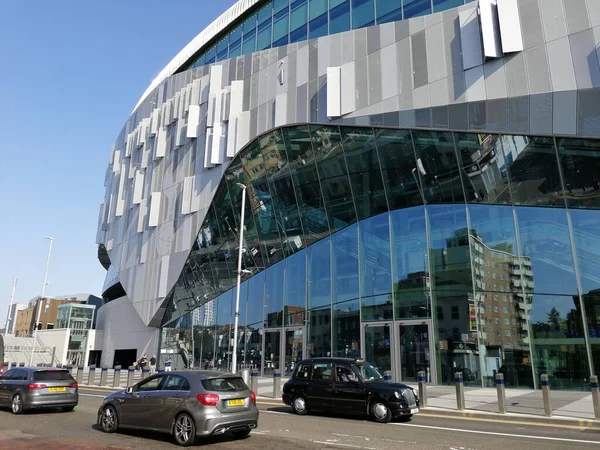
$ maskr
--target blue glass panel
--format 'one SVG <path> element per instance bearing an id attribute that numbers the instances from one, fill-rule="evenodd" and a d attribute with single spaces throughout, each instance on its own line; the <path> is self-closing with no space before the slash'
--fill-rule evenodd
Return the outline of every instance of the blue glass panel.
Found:
<path id="1" fill-rule="evenodd" d="M 276 14 L 285 9 L 288 8 L 289 2 L 289 0 L 274 0 L 273 5 L 273 13 Z"/>
<path id="2" fill-rule="evenodd" d="M 373 25 L 375 17 L 374 4 L 374 0 L 352 0 L 352 28 L 355 29 L 361 28 L 367 26 Z"/>
<path id="3" fill-rule="evenodd" d="M 257 50 L 259 51 L 271 48 L 272 29 L 271 25 L 268 21 L 266 26 L 258 32 L 257 43 Z"/>
<path id="4" fill-rule="evenodd" d="M 315 19 L 310 21 L 309 26 L 309 38 L 312 39 L 328 35 L 328 18 L 327 13 Z"/>
<path id="5" fill-rule="evenodd" d="M 256 51 L 256 39 L 255 35 L 250 36 L 247 41 L 245 36 L 244 41 L 242 49 L 242 54 L 248 54 L 253 52 Z"/>
<path id="6" fill-rule="evenodd" d="M 241 40 L 238 40 L 238 41 L 230 46 L 229 51 L 229 58 L 233 58 L 239 56 L 241 56 L 242 52 Z"/>
<path id="7" fill-rule="evenodd" d="M 264 271 L 257 274 L 248 280 L 248 305 L 247 320 L 248 324 L 257 324 L 258 327 L 262 327 L 263 323 L 264 305 L 265 275 Z"/>
<path id="8" fill-rule="evenodd" d="M 306 263 L 306 251 L 302 251 L 285 259 L 285 290 L 284 294 L 285 298 L 285 326 L 300 326 L 304 325 L 307 300 L 307 296 L 306 288 L 307 284 Z"/>
<path id="9" fill-rule="evenodd" d="M 377 0 L 376 4 L 377 22 L 379 24 L 401 20 L 402 16 L 401 0 Z"/>
<path id="10" fill-rule="evenodd" d="M 346 2 L 348 0 L 330 0 L 329 4 L 329 8 L 330 10 L 337 6 L 341 5 L 341 4 Z"/>
<path id="11" fill-rule="evenodd" d="M 356 359 L 361 357 L 360 348 L 360 312 L 359 299 L 333 305 L 332 336 L 332 355 L 335 357 L 343 357 Z"/>
<path id="12" fill-rule="evenodd" d="M 273 46 L 276 47 L 288 44 L 289 38 L 289 17 L 287 13 L 286 13 L 281 16 L 275 18 L 273 28 Z"/>
<path id="13" fill-rule="evenodd" d="M 350 30 L 350 0 L 345 0 L 337 6 L 330 9 L 330 16 L 329 33 L 332 34 L 338 33 Z"/>
<path id="14" fill-rule="evenodd" d="M 359 298 L 359 286 L 358 239 L 358 226 L 354 224 L 333 235 L 333 251 L 334 255 L 333 266 L 333 302 L 338 303 Z"/>
<path id="15" fill-rule="evenodd" d="M 267 21 L 270 22 L 272 21 L 273 9 L 273 2 L 271 1 L 265 6 L 261 8 L 258 12 L 258 24 L 260 25 Z"/>
<path id="16" fill-rule="evenodd" d="M 592 293 L 596 295 L 600 295 L 600 211 L 572 210 L 569 213 L 571 218 L 578 265 L 579 269 L 581 287 L 584 294 Z"/>
<path id="17" fill-rule="evenodd" d="M 600 208 L 600 140 L 584 139 L 560 138 L 557 143 L 566 192 L 565 193 L 569 208 Z"/>
<path id="18" fill-rule="evenodd" d="M 307 350 L 309 357 L 326 357 L 331 355 L 331 307 L 329 306 L 325 308 L 316 309 L 308 311 L 308 339 Z"/>
<path id="19" fill-rule="evenodd" d="M 331 305 L 331 243 L 330 238 L 326 238 L 312 245 L 307 249 L 308 255 L 308 304 L 310 309 L 323 307 L 327 307 Z"/>
<path id="20" fill-rule="evenodd" d="M 385 320 L 393 318 L 392 284 L 391 273 L 391 254 L 390 241 L 389 214 L 386 213 L 363 221 L 359 223 L 360 244 L 361 300 L 363 315 L 363 320 Z"/>
<path id="21" fill-rule="evenodd" d="M 302 41 L 307 39 L 307 27 L 308 5 L 306 0 L 297 0 L 291 5 L 290 26 L 290 43 Z"/>
<path id="22" fill-rule="evenodd" d="M 257 15 L 255 14 L 250 17 L 244 21 L 243 26 L 243 34 L 245 35 L 251 33 L 256 28 L 257 24 Z"/>
<path id="23" fill-rule="evenodd" d="M 517 219 L 520 236 L 521 251 L 528 269 L 532 271 L 532 277 L 526 281 L 526 292 L 533 292 L 543 294 L 553 294 L 576 295 L 578 291 L 574 271 L 573 256 L 567 221 L 566 211 L 562 209 L 517 207 Z"/>
<path id="24" fill-rule="evenodd" d="M 270 328 L 273 327 L 281 327 L 283 324 L 284 295 L 283 291 L 284 287 L 284 263 L 281 262 L 268 268 L 265 275 L 266 280 L 265 283 L 265 326 Z"/>
<path id="25" fill-rule="evenodd" d="M 457 7 L 463 4 L 463 0 L 433 0 L 433 12 L 438 12 L 450 9 L 456 7 Z"/>
<path id="26" fill-rule="evenodd" d="M 328 8 L 327 0 L 309 0 L 309 19 L 312 20 L 325 14 L 327 14 Z"/>
<path id="27" fill-rule="evenodd" d="M 238 26 L 233 30 L 229 36 L 229 42 L 230 44 L 242 38 L 243 32 L 243 28 L 240 24 L 240 26 Z"/>
<path id="28" fill-rule="evenodd" d="M 425 212 L 423 207 L 417 207 L 406 209 L 396 210 L 391 214 L 392 226 L 392 244 L 394 284 L 394 294 L 397 319 L 406 319 L 426 317 L 431 316 L 429 297 L 430 271 L 428 263 Z"/>
<path id="29" fill-rule="evenodd" d="M 404 13 L 403 17 L 406 19 L 413 17 L 422 16 L 431 13 L 431 0 L 402 0 Z"/>

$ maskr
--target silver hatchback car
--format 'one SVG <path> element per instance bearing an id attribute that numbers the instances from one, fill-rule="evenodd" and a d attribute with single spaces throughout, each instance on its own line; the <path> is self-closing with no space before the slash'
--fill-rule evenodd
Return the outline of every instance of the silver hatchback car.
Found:
<path id="1" fill-rule="evenodd" d="M 104 432 L 112 433 L 121 428 L 152 430 L 172 434 L 177 444 L 183 446 L 193 445 L 198 437 L 221 435 L 230 432 L 236 437 L 241 438 L 246 437 L 258 424 L 259 411 L 256 405 L 256 397 L 240 376 L 227 373 L 200 371 L 158 373 L 126 389 L 115 392 L 105 397 L 98 411 L 98 423 Z"/>
<path id="2" fill-rule="evenodd" d="M 0 376 L 0 408 L 9 406 L 14 414 L 20 414 L 30 409 L 37 408 L 60 408 L 64 411 L 72 411 L 78 404 L 79 395 L 78 390 L 78 384 L 67 370 L 47 368 L 31 368 L 22 367 L 9 370 Z"/>

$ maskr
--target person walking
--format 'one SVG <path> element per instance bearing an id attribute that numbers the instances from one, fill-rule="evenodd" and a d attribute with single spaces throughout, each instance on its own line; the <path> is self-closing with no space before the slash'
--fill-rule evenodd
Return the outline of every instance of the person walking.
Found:
<path id="1" fill-rule="evenodd" d="M 165 361 L 165 371 L 167 372 L 171 372 L 172 364 L 172 358 L 169 356 L 168 356 Z"/>
<path id="2" fill-rule="evenodd" d="M 156 371 L 156 355 L 153 355 L 150 359 L 150 374 L 154 374 Z"/>

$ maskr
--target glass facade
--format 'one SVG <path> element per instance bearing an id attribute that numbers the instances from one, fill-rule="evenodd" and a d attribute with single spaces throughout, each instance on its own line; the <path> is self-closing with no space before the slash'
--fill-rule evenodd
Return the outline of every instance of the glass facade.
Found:
<path id="1" fill-rule="evenodd" d="M 406 19 L 450 9 L 475 0 L 270 0 L 260 3 L 259 9 L 249 10 L 239 24 L 233 26 L 210 47 L 181 68 L 182 71 L 251 53 L 354 29 Z"/>
<path id="2" fill-rule="evenodd" d="M 455 371 L 463 371 L 466 385 L 493 386 L 494 374 L 502 368 L 508 387 L 538 387 L 541 373 L 549 374 L 554 389 L 587 389 L 590 374 L 600 372 L 600 181 L 595 169 L 600 163 L 600 140 L 360 127 L 305 125 L 276 129 L 258 138 L 237 155 L 227 170 L 178 282 L 171 292 L 163 326 L 163 347 L 181 346 L 197 364 L 226 368 L 231 358 L 238 240 L 242 191 L 237 182 L 247 186 L 238 348 L 239 364 L 269 373 L 279 368 L 287 373 L 304 356 L 364 356 L 398 380 L 413 381 L 418 370 L 427 370 L 431 383 L 452 384 Z"/>

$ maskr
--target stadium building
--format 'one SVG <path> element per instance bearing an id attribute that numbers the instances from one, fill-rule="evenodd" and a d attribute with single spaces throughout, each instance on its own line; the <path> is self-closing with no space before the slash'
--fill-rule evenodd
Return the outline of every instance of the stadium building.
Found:
<path id="1" fill-rule="evenodd" d="M 538 388 L 541 373 L 549 374 L 555 389 L 585 389 L 600 366 L 600 4 L 595 0 L 403 0 L 240 0 L 182 49 L 149 86 L 116 139 L 105 179 L 106 195 L 100 210 L 98 233 L 99 257 L 107 272 L 97 327 L 103 329 L 102 362 L 109 365 L 126 353 L 172 355 L 178 368 L 203 366 L 228 369 L 231 364 L 242 197 L 245 201 L 237 360 L 240 367 L 254 367 L 266 376 L 279 369 L 287 375 L 300 358 L 311 356 L 365 357 L 396 380 L 412 381 L 424 370 L 432 384 L 452 384 L 454 372 L 463 371 L 466 385 L 492 386 L 496 371 L 504 372 L 507 386 Z"/>

